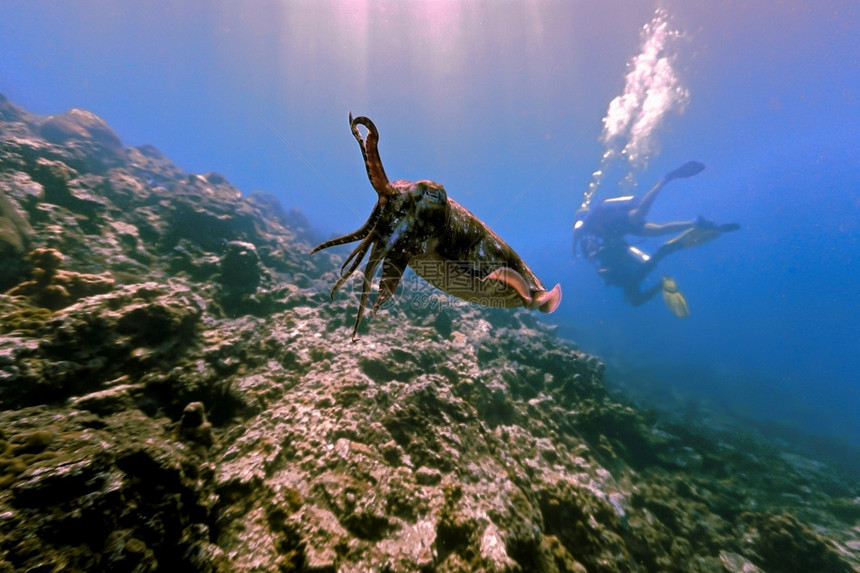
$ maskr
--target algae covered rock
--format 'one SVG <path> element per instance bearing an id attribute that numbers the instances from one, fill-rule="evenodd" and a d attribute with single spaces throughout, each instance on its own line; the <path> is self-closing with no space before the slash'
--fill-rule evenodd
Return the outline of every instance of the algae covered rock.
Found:
<path id="1" fill-rule="evenodd" d="M 9 296 L 27 297 L 32 305 L 53 310 L 61 309 L 84 297 L 110 292 L 114 287 L 114 280 L 106 275 L 92 275 L 60 270 L 65 257 L 56 249 L 37 249 L 28 254 L 32 269 L 32 279 L 21 283 L 8 291 Z"/>
<path id="2" fill-rule="evenodd" d="M 747 540 L 755 556 L 754 561 L 769 570 L 776 571 L 825 571 L 838 573 L 856 570 L 843 560 L 828 540 L 822 537 L 801 523 L 790 514 L 746 514 L 741 518 L 748 529 Z"/>
<path id="3" fill-rule="evenodd" d="M 171 361 L 182 354 L 186 345 L 194 345 L 205 305 L 204 301 L 182 286 L 143 283 L 120 288 L 109 294 L 89 297 L 61 311 L 49 314 L 41 324 L 28 331 L 19 328 L 0 338 L 0 363 L 0 405 L 7 408 L 28 405 L 52 403 L 74 396 L 102 390 L 122 382 L 124 375 L 132 374 L 137 380 L 145 372 L 152 380 L 153 392 L 157 384 L 155 380 L 159 372 L 173 372 L 181 363 Z M 1 316 L 4 321 L 16 319 L 17 310 Z"/>
<path id="4" fill-rule="evenodd" d="M 217 571 L 224 553 L 210 542 L 211 498 L 206 488 L 206 473 L 183 444 L 166 432 L 163 424 L 133 409 L 107 418 L 69 409 L 30 408 L 14 412 L 0 412 L 0 444 L 6 444 L 0 460 L 0 566 L 22 571 L 44 566 L 56 570 L 156 570 L 165 562 L 186 570 Z"/>
<path id="5" fill-rule="evenodd" d="M 26 273 L 28 266 L 25 256 L 29 249 L 32 237 L 32 228 L 11 199 L 7 197 L 4 191 L 0 187 L 0 292 L 17 283 Z"/>
<path id="6" fill-rule="evenodd" d="M 84 162 L 89 169 L 100 172 L 110 167 L 121 165 L 126 159 L 124 148 L 120 139 L 112 129 L 100 118 L 91 112 L 79 109 L 73 109 L 65 113 L 51 116 L 44 120 L 39 129 L 39 134 L 50 143 L 63 145 L 79 161 Z"/>

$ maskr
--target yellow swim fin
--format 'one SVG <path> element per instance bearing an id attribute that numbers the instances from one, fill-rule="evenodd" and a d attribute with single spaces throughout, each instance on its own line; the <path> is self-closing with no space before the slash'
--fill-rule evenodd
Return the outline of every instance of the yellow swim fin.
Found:
<path id="1" fill-rule="evenodd" d="M 675 282 L 672 278 L 666 276 L 662 278 L 662 293 L 665 304 L 677 317 L 682 318 L 689 316 L 689 309 L 686 301 L 683 295 L 679 291 Z"/>

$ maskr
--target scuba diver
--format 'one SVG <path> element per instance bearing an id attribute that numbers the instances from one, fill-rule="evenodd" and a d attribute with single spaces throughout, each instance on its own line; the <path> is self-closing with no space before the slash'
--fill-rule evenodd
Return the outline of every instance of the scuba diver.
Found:
<path id="1" fill-rule="evenodd" d="M 669 173 L 641 198 L 630 196 L 607 199 L 594 206 L 586 205 L 577 212 L 573 236 L 574 255 L 581 254 L 596 265 L 598 273 L 607 285 L 621 287 L 627 300 L 634 306 L 640 306 L 662 291 L 666 306 L 678 317 L 685 317 L 690 313 L 686 301 L 672 278 L 666 277 L 643 291 L 640 284 L 662 259 L 671 253 L 711 241 L 723 233 L 737 230 L 741 227 L 736 224 L 719 225 L 700 216 L 697 220 L 657 224 L 644 221 L 658 194 L 666 184 L 676 179 L 689 178 L 704 170 L 704 164 L 693 160 Z M 628 242 L 624 236 L 654 237 L 673 233 L 680 233 L 661 245 L 653 255 L 648 255 Z"/>

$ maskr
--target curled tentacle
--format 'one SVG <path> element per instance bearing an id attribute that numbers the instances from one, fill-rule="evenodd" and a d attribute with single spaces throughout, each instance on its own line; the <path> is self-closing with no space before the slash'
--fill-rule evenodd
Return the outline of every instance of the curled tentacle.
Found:
<path id="1" fill-rule="evenodd" d="M 352 132 L 359 144 L 362 152 L 369 180 L 373 187 L 382 198 L 398 194 L 392 187 L 383 167 L 378 150 L 378 142 L 379 136 L 377 128 L 369 118 L 362 116 L 354 118 L 350 112 L 349 119 Z M 366 142 L 362 137 L 358 129 L 358 124 L 366 126 L 368 133 Z"/>

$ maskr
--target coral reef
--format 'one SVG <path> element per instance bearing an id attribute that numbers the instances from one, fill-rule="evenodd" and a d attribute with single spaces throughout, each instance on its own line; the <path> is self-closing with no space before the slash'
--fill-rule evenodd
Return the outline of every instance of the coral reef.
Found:
<path id="1" fill-rule="evenodd" d="M 0 221 L 13 248 L 0 251 L 0 267 L 9 259 L 25 263 L 0 299 L 0 572 L 58 570 L 568 572 L 597 571 L 851 571 L 860 568 L 860 490 L 856 482 L 817 461 L 764 444 L 699 433 L 614 400 L 603 387 L 603 365 L 527 313 L 469 307 L 421 286 L 365 324 L 356 343 L 349 338 L 354 302 L 347 294 L 328 299 L 344 254 L 308 255 L 313 232 L 300 214 L 288 214 L 270 195 L 243 196 L 219 174 L 187 175 L 152 147 L 127 148 L 97 116 L 77 110 L 47 119 L 27 114 L 0 96 L 0 193 Z"/>
<path id="2" fill-rule="evenodd" d="M 24 281 L 5 293 L 10 296 L 20 296 L 28 298 L 35 307 L 57 310 L 65 307 L 82 298 L 111 291 L 114 285 L 113 279 L 108 276 L 90 275 L 60 270 L 64 257 L 60 252 L 54 249 L 38 248 L 28 254 L 31 264 L 31 280 Z"/>
<path id="3" fill-rule="evenodd" d="M 0 290 L 4 290 L 10 286 L 16 284 L 27 271 L 25 256 L 29 248 L 32 234 L 32 230 L 26 219 L 22 216 L 16 207 L 6 196 L 4 188 L 0 187 Z"/>

